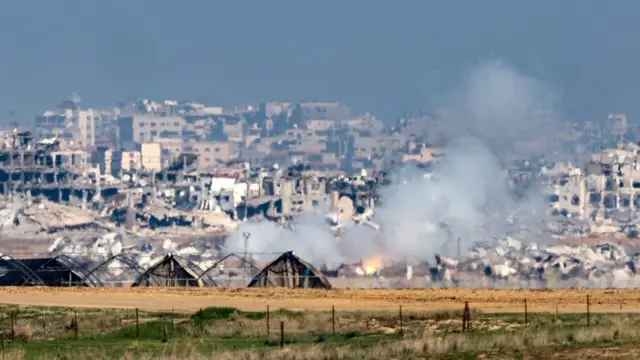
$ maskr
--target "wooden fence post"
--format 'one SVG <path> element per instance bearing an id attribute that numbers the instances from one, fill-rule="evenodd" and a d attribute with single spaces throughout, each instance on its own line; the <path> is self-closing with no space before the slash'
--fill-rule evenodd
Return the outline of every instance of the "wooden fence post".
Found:
<path id="1" fill-rule="evenodd" d="M 12 311 L 10 314 L 11 332 L 11 338 L 12 340 L 15 339 L 15 325 L 16 317 L 15 312 Z"/>
<path id="2" fill-rule="evenodd" d="M 139 339 L 139 310 L 137 307 L 135 310 L 135 315 L 136 333 L 136 339 Z"/>
<path id="3" fill-rule="evenodd" d="M 587 326 L 590 326 L 591 323 L 590 318 L 590 302 L 589 295 L 586 296 L 587 314 Z"/>
<path id="4" fill-rule="evenodd" d="M 471 329 L 471 319 L 470 310 L 469 306 L 468 301 L 466 301 L 463 313 L 462 325 L 462 329 L 463 331 L 467 330 L 470 331 Z"/>
<path id="5" fill-rule="evenodd" d="M 332 333 L 335 337 L 336 334 L 335 323 L 335 306 L 332 306 Z"/>
<path id="6" fill-rule="evenodd" d="M 526 327 L 528 324 L 528 313 L 527 300 L 525 297 L 524 302 L 524 321 Z"/>
<path id="7" fill-rule="evenodd" d="M 402 309 L 402 305 L 399 306 L 399 311 L 400 329 L 400 336 L 403 336 L 403 320 Z"/>
<path id="8" fill-rule="evenodd" d="M 200 332 L 201 337 L 204 333 L 204 315 L 203 310 L 204 309 L 200 308 L 199 314 Z"/>
<path id="9" fill-rule="evenodd" d="M 271 335 L 270 334 L 270 309 L 269 305 L 267 305 L 266 316 L 266 324 L 267 336 Z"/>
<path id="10" fill-rule="evenodd" d="M 168 342 L 168 333 L 167 324 L 166 320 L 163 324 L 163 331 L 161 337 L 161 342 L 166 343 L 164 342 Z"/>
<path id="11" fill-rule="evenodd" d="M 75 340 L 78 340 L 78 335 L 79 327 L 77 315 L 77 310 L 74 310 L 74 326 L 75 336 Z"/>
<path id="12" fill-rule="evenodd" d="M 284 321 L 281 321 L 280 324 L 280 348 L 283 349 L 284 345 Z"/>

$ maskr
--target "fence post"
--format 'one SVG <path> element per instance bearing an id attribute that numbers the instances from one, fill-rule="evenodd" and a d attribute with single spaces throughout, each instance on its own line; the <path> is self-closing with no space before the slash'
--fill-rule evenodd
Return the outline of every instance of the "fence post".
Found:
<path id="1" fill-rule="evenodd" d="M 172 305 L 171 316 L 171 327 L 173 331 L 174 323 L 174 316 L 175 312 L 174 312 L 175 310 L 173 306 Z"/>
<path id="2" fill-rule="evenodd" d="M 402 305 L 399 306 L 399 311 L 400 329 L 400 336 L 403 336 L 403 320 L 402 309 Z"/>
<path id="3" fill-rule="evenodd" d="M 462 326 L 462 330 L 471 330 L 471 321 L 470 310 L 469 306 L 468 301 L 465 301 L 465 305 L 463 313 Z"/>
<path id="4" fill-rule="evenodd" d="M 465 307 L 463 311 L 462 320 L 462 331 L 464 331 L 466 330 L 467 318 L 467 304 L 465 301 Z"/>
<path id="5" fill-rule="evenodd" d="M 332 333 L 335 337 L 336 334 L 335 323 L 335 306 L 332 306 Z"/>
<path id="6" fill-rule="evenodd" d="M 587 326 L 590 326 L 590 302 L 589 295 L 586 295 L 587 315 Z"/>
<path id="7" fill-rule="evenodd" d="M 168 335 L 167 324 L 166 320 L 163 324 L 163 331 L 161 337 L 161 342 L 165 343 L 166 342 L 168 341 Z"/>
<path id="8" fill-rule="evenodd" d="M 15 325 L 16 317 L 15 312 L 12 311 L 10 314 L 11 332 L 11 338 L 12 340 L 15 339 Z"/>
<path id="9" fill-rule="evenodd" d="M 204 309 L 200 308 L 199 315 L 200 335 L 202 336 L 204 333 L 204 317 L 203 310 Z"/>
<path id="10" fill-rule="evenodd" d="M 77 310 L 74 310 L 74 326 L 75 336 L 75 340 L 78 340 L 78 333 L 79 327 L 77 315 Z"/>
<path id="11" fill-rule="evenodd" d="M 139 339 L 139 310 L 137 307 L 135 310 L 135 315 L 136 333 L 136 339 Z"/>
<path id="12" fill-rule="evenodd" d="M 269 305 L 267 305 L 266 316 L 266 324 L 267 336 L 271 335 L 270 334 L 270 309 Z"/>
<path id="13" fill-rule="evenodd" d="M 284 345 L 284 321 L 281 321 L 280 324 L 280 348 L 283 349 Z"/>
<path id="14" fill-rule="evenodd" d="M 525 297 L 524 302 L 524 321 L 526 327 L 528 324 L 528 313 L 527 300 Z"/>

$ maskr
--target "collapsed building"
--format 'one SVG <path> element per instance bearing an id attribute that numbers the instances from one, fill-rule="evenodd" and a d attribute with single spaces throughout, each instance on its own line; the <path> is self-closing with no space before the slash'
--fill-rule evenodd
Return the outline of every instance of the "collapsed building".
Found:
<path id="1" fill-rule="evenodd" d="M 71 231 L 90 229 L 97 232 L 143 233 L 147 236 L 168 236 L 228 234 L 236 229 L 239 223 L 250 218 L 286 221 L 303 212 L 341 207 L 345 219 L 363 210 L 375 195 L 376 180 L 372 178 L 325 177 L 302 165 L 287 168 L 252 169 L 246 164 L 230 164 L 228 168 L 211 171 L 195 171 L 197 156 L 189 153 L 181 154 L 160 171 L 119 167 L 117 177 L 113 176 L 109 167 L 97 163 L 94 155 L 79 150 L 61 149 L 57 139 L 46 139 L 36 142 L 28 131 L 15 131 L 4 136 L 4 142 L 0 142 L 0 195 L 4 195 L 0 201 L 0 225 L 3 233 L 10 237 L 49 238 L 50 234 L 66 234 Z"/>
<path id="2" fill-rule="evenodd" d="M 334 287 L 363 288 L 421 288 L 444 287 L 489 288 L 549 288 L 580 287 L 617 288 L 637 287 L 640 283 L 640 273 L 638 269 L 640 253 L 629 253 L 619 245 L 607 243 L 592 246 L 582 245 L 563 245 L 541 246 L 534 243 L 524 244 L 512 238 L 506 238 L 494 244 L 476 244 L 468 253 L 456 258 L 452 258 L 436 255 L 432 262 L 424 262 L 379 264 L 375 271 L 367 271 L 365 263 L 341 267 L 338 272 L 323 271 L 329 278 Z"/>
<path id="3" fill-rule="evenodd" d="M 3 255 L 0 259 L 0 286 L 59 286 L 208 287 L 248 287 L 329 288 L 420 288 L 457 286 L 490 288 L 501 287 L 536 288 L 561 287 L 634 287 L 640 285 L 640 253 L 631 253 L 620 245 L 605 243 L 597 245 L 557 245 L 543 246 L 533 243 L 525 244 L 510 237 L 491 244 L 476 243 L 467 253 L 455 258 L 436 255 L 432 261 L 383 263 L 381 257 L 358 264 L 343 264 L 337 270 L 319 269 L 290 252 L 286 252 L 268 262 L 256 262 L 251 254 L 213 254 L 209 257 L 196 254 L 187 245 L 179 249 L 170 244 L 154 249 L 148 243 L 133 247 L 118 246 L 116 239 L 109 247 L 120 252 L 114 256 L 105 253 L 73 258 L 55 252 L 42 258 L 16 259 Z"/>
<path id="4" fill-rule="evenodd" d="M 4 255 L 0 258 L 0 286 L 30 286 L 87 287 L 95 287 L 100 286 L 103 284 L 72 258 L 62 255 L 49 258 L 14 259 L 8 256 Z"/>
<path id="5" fill-rule="evenodd" d="M 583 168 L 576 167 L 571 164 L 563 164 L 559 163 L 552 167 L 543 168 L 541 174 L 550 190 L 550 202 L 552 215 L 568 218 L 575 218 L 584 221 L 588 233 L 610 233 L 623 232 L 632 237 L 637 237 L 636 225 L 640 208 L 640 147 L 633 143 L 621 143 L 614 149 L 605 149 L 599 154 L 594 155 L 589 163 Z"/>
<path id="6" fill-rule="evenodd" d="M 329 289 L 332 287 L 329 281 L 323 274 L 310 264 L 296 256 L 291 252 L 286 252 L 263 268 L 251 281 L 247 287 L 276 287 L 299 288 L 314 288 Z"/>
<path id="7" fill-rule="evenodd" d="M 0 154 L 0 192 L 4 197 L 0 202 L 0 231 L 7 237 L 56 238 L 47 256 L 65 255 L 78 261 L 101 285 L 128 286 L 134 283 L 140 286 L 246 286 L 259 275 L 263 266 L 246 257 L 220 253 L 225 237 L 244 221 L 276 221 L 289 226 L 299 214 L 311 212 L 324 213 L 337 236 L 352 226 L 364 225 L 380 230 L 374 219 L 376 208 L 385 204 L 380 189 L 390 182 L 384 173 L 349 177 L 324 175 L 305 165 L 253 169 L 246 164 L 229 164 L 227 168 L 208 171 L 195 171 L 195 154 L 183 154 L 158 172 L 120 169 L 117 177 L 104 175 L 99 167 L 94 167 L 87 153 L 60 149 L 55 140 L 34 141 L 28 132 L 17 131 L 6 136 Z M 564 162 L 543 167 L 535 174 L 536 167 L 526 163 L 526 171 L 508 173 L 514 185 L 531 184 L 537 177 L 547 187 L 549 194 L 549 230 L 557 236 L 623 233 L 631 237 L 637 236 L 636 211 L 640 206 L 640 169 L 637 144 L 620 144 L 618 148 L 605 150 L 582 168 Z M 350 278 L 371 280 L 371 286 L 389 285 L 384 279 L 397 279 L 402 283 L 408 268 L 406 264 L 386 267 L 374 276 L 367 270 L 344 266 L 330 277 L 339 287 Z M 460 268 L 443 265 L 439 259 L 436 267 L 420 264 L 411 264 L 412 279 L 419 277 L 437 284 L 462 280 L 454 275 Z M 499 266 L 483 276 L 491 278 L 506 268 Z M 253 286 L 271 286 L 264 275 Z M 299 282 L 291 280 L 275 286 L 301 286 Z M 324 281 L 303 286 L 326 286 Z M 79 282 L 79 277 L 67 283 Z"/>
<path id="8" fill-rule="evenodd" d="M 163 287 L 201 287 L 207 285 L 216 286 L 212 279 L 207 279 L 206 275 L 198 266 L 179 256 L 172 254 L 168 254 L 151 266 L 133 282 L 132 287 L 148 287 L 152 286 Z"/>

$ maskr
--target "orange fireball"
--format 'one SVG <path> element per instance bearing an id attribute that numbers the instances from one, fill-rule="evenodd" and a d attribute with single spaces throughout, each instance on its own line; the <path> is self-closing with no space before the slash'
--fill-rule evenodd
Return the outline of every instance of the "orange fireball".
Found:
<path id="1" fill-rule="evenodd" d="M 375 256 L 363 261 L 362 266 L 363 270 L 367 275 L 371 275 L 375 273 L 383 267 L 383 263 L 382 258 L 381 256 Z"/>

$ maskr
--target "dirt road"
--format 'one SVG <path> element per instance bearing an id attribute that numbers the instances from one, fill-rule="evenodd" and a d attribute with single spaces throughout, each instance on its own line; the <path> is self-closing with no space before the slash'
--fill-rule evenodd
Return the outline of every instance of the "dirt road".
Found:
<path id="1" fill-rule="evenodd" d="M 586 312 L 586 299 L 589 294 L 591 312 L 640 312 L 640 289 L 572 289 L 550 290 L 458 289 L 419 289 L 411 290 L 377 289 L 314 290 L 292 289 L 238 289 L 198 288 L 194 289 L 176 288 L 89 288 L 85 289 L 71 288 L 0 288 L 0 304 L 111 308 L 138 308 L 146 310 L 164 310 L 193 311 L 210 306 L 228 306 L 250 311 L 263 310 L 268 304 L 272 309 L 281 308 L 301 310 L 328 310 L 333 306 L 341 310 L 391 310 L 401 305 L 407 309 L 431 311 L 463 308 L 464 301 L 469 301 L 472 308 L 487 312 L 523 312 L 525 299 L 528 303 L 528 310 L 532 312 L 556 312 L 556 304 L 560 312 Z"/>

